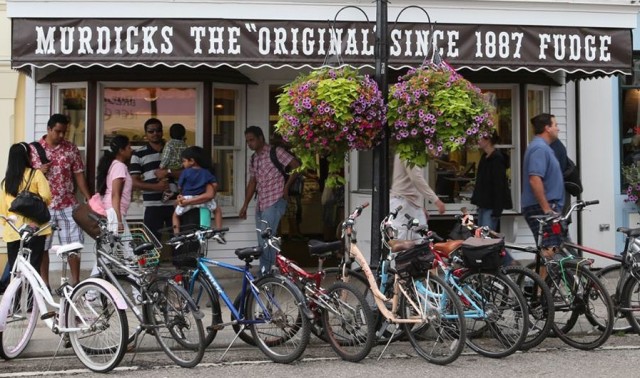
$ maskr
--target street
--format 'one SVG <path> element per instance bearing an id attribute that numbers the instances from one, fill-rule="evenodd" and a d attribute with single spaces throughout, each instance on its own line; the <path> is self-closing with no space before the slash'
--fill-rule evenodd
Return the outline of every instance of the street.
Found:
<path id="1" fill-rule="evenodd" d="M 408 343 L 400 342 L 390 345 L 381 360 L 376 360 L 384 347 L 380 345 L 374 349 L 366 360 L 358 364 L 343 362 L 336 357 L 331 348 L 314 338 L 302 360 L 290 365 L 273 364 L 255 348 L 248 347 L 240 341 L 232 347 L 223 360 L 219 360 L 225 348 L 217 346 L 209 348 L 202 362 L 195 369 L 184 369 L 177 367 L 162 353 L 154 352 L 127 354 L 118 368 L 109 375 L 114 377 L 160 378 L 169 377 L 174 378 L 200 376 L 239 377 L 254 377 L 267 375 L 273 377 L 299 377 L 303 375 L 309 377 L 381 377 L 386 376 L 405 377 L 416 376 L 417 372 L 437 377 L 489 377 L 496 378 L 517 376 L 522 377 L 561 377 L 586 375 L 593 377 L 631 377 L 640 362 L 640 337 L 636 335 L 613 335 L 603 348 L 593 351 L 580 351 L 567 347 L 558 339 L 548 338 L 540 347 L 524 353 L 520 352 L 503 359 L 492 359 L 481 357 L 468 349 L 458 360 L 447 366 L 432 365 L 417 357 Z M 24 358 L 0 363 L 3 368 L 0 377 L 61 376 L 104 377 L 104 374 L 92 374 L 81 365 L 74 355 L 68 353 L 53 360 L 49 357 Z"/>

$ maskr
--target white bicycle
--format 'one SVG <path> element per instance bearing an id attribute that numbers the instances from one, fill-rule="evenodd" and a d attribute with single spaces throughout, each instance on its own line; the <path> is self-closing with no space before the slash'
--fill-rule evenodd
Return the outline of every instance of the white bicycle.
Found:
<path id="1" fill-rule="evenodd" d="M 14 223 L 14 218 L 0 215 L 20 236 L 20 245 L 18 254 L 12 270 L 12 279 L 0 303 L 0 356 L 5 359 L 12 359 L 17 357 L 24 351 L 34 332 L 38 316 L 54 334 L 61 335 L 60 345 L 72 348 L 79 359 L 89 369 L 98 372 L 107 372 L 118 366 L 127 349 L 128 327 L 125 311 L 127 307 L 126 302 L 114 286 L 102 279 L 90 278 L 73 287 L 67 281 L 67 262 L 69 257 L 77 254 L 84 246 L 80 243 L 72 243 L 51 248 L 63 260 L 63 273 L 60 287 L 55 292 L 61 298 L 56 302 L 38 272 L 29 262 L 31 251 L 27 246 L 30 239 L 40 234 L 53 225 L 47 224 L 38 229 L 25 224 L 18 229 Z"/>

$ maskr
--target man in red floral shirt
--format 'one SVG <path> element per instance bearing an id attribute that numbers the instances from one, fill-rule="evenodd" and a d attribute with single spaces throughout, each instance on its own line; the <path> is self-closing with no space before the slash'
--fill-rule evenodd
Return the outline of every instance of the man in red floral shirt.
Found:
<path id="1" fill-rule="evenodd" d="M 47 240 L 41 267 L 41 275 L 44 281 L 48 286 L 49 266 L 49 256 L 48 252 L 56 235 L 60 244 L 65 244 L 73 242 L 84 243 L 84 234 L 72 218 L 72 211 L 78 204 L 75 191 L 76 186 L 88 202 L 91 196 L 84 173 L 84 164 L 77 146 L 64 139 L 70 122 L 68 116 L 61 114 L 53 114 L 47 124 L 47 134 L 38 141 L 50 162 L 42 165 L 38 152 L 32 147 L 31 157 L 34 168 L 39 168 L 45 175 L 49 183 L 52 195 L 52 200 L 49 208 L 51 215 L 51 221 L 57 224 L 59 230 L 55 231 Z M 69 259 L 73 286 L 79 282 L 80 270 L 80 256 Z"/>

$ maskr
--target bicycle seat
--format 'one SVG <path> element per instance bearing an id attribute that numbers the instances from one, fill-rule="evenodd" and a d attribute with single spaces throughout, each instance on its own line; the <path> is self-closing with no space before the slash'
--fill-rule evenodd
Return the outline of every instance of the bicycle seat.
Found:
<path id="1" fill-rule="evenodd" d="M 391 252 L 397 252 L 404 251 L 410 249 L 414 247 L 416 243 L 412 240 L 390 240 L 388 244 L 391 248 Z"/>
<path id="2" fill-rule="evenodd" d="M 640 236 L 640 228 L 635 228 L 619 227 L 617 230 L 617 231 L 625 234 L 629 237 L 635 237 Z"/>
<path id="3" fill-rule="evenodd" d="M 309 251 L 310 255 L 318 257 L 327 257 L 331 256 L 334 252 L 339 250 L 342 246 L 342 242 L 341 240 L 329 242 L 326 242 L 318 240 L 313 240 L 313 239 L 308 242 Z"/>
<path id="4" fill-rule="evenodd" d="M 449 240 L 449 241 L 437 243 L 434 244 L 434 249 L 435 249 L 446 256 L 448 256 L 455 250 L 459 248 L 463 244 L 464 240 Z"/>
<path id="5" fill-rule="evenodd" d="M 51 248 L 51 249 L 58 257 L 63 258 L 64 256 L 68 256 L 71 252 L 77 252 L 83 249 L 84 245 L 78 242 L 74 242 L 69 244 L 63 245 L 56 245 Z"/>
<path id="6" fill-rule="evenodd" d="M 263 251 L 264 250 L 260 247 L 256 246 L 252 247 L 248 247 L 236 249 L 235 252 L 236 256 L 241 260 L 252 259 L 256 259 L 260 257 Z"/>
<path id="7" fill-rule="evenodd" d="M 134 255 L 138 256 L 143 254 L 147 252 L 148 251 L 152 250 L 156 247 L 151 243 L 143 243 L 135 248 L 133 251 Z"/>

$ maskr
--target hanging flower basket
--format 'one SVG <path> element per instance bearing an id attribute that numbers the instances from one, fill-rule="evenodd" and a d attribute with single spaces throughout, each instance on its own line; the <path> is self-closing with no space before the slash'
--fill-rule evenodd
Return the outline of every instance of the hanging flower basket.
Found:
<path id="1" fill-rule="evenodd" d="M 476 142 L 478 137 L 489 135 L 494 128 L 492 114 L 493 108 L 478 88 L 465 79 L 446 63 L 436 64 L 431 63 L 417 69 L 412 69 L 390 88 L 387 116 L 391 133 L 390 141 L 395 147 L 401 158 L 412 165 L 425 166 L 430 158 L 463 148 L 467 144 Z"/>
<path id="2" fill-rule="evenodd" d="M 634 163 L 630 165 L 622 167 L 622 172 L 624 180 L 627 184 L 626 192 L 627 198 L 623 201 L 628 202 L 632 202 L 636 204 L 638 210 L 640 211 L 640 166 Z"/>
<path id="3" fill-rule="evenodd" d="M 385 113 L 384 101 L 375 81 L 367 75 L 360 75 L 355 69 L 346 68 L 324 68 L 299 77 L 294 81 L 284 87 L 284 92 L 277 97 L 280 118 L 275 127 L 278 134 L 291 145 L 294 153 L 302 161 L 302 169 L 317 168 L 316 155 L 328 158 L 330 176 L 327 185 L 336 186 L 343 184 L 344 180 L 339 174 L 344 164 L 345 154 L 352 150 L 364 150 L 371 149 L 380 142 L 382 136 Z"/>

